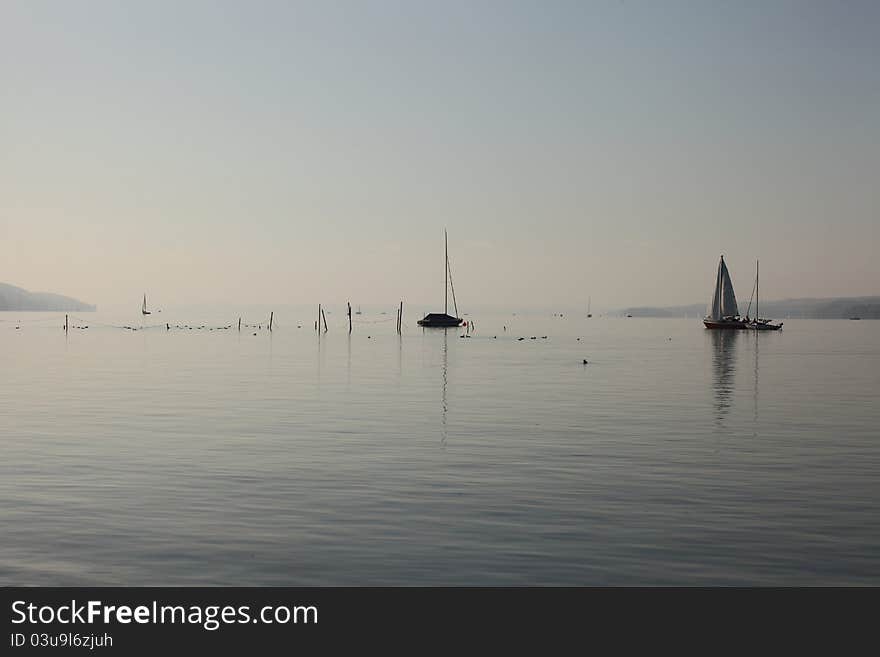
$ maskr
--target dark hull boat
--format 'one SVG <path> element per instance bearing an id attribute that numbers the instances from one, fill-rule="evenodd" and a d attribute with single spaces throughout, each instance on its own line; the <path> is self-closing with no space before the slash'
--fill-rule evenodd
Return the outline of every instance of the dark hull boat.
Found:
<path id="1" fill-rule="evenodd" d="M 444 313 L 431 313 L 426 315 L 423 319 L 418 320 L 418 325 L 425 327 L 456 327 L 461 325 L 463 320 Z"/>
<path id="2" fill-rule="evenodd" d="M 444 313 L 431 313 L 427 314 L 417 322 L 420 326 L 428 328 L 440 328 L 457 327 L 463 325 L 463 319 L 448 314 L 448 293 L 451 288 L 454 303 L 455 315 L 458 315 L 453 283 L 452 282 L 451 271 L 448 254 L 448 239 L 444 230 L 445 246 L 445 278 L 444 301 Z"/>
<path id="3" fill-rule="evenodd" d="M 759 262 L 756 262 L 756 276 L 754 290 L 754 294 L 756 309 L 756 317 L 750 320 L 748 317 L 751 306 L 751 299 L 747 311 L 746 321 L 748 329 L 759 331 L 779 331 L 782 327 L 784 323 L 773 324 L 771 320 L 760 318 L 759 313 Z"/>
<path id="4" fill-rule="evenodd" d="M 710 305 L 709 313 L 703 320 L 704 326 L 708 329 L 727 329 L 739 330 L 748 328 L 748 322 L 739 316 L 736 298 L 728 270 L 722 255 L 720 260 L 716 277 L 716 285 Z"/>
<path id="5" fill-rule="evenodd" d="M 705 317 L 703 321 L 705 327 L 708 329 L 734 329 L 734 330 L 750 328 L 749 323 L 739 318 L 724 318 L 716 321 Z"/>
<path id="6" fill-rule="evenodd" d="M 762 331 L 771 330 L 775 331 L 782 329 L 782 323 L 778 324 L 774 324 L 770 323 L 770 320 L 762 319 L 754 319 L 749 322 L 747 326 L 748 329 Z"/>

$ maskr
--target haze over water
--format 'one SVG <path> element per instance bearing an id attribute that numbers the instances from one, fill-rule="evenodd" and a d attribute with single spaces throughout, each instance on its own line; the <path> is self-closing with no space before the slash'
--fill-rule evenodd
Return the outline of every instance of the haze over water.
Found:
<path id="1" fill-rule="evenodd" d="M 385 316 L 367 310 L 349 338 L 338 310 L 328 316 L 330 332 L 318 339 L 312 328 L 314 309 L 278 311 L 276 331 L 123 330 L 106 325 L 141 324 L 130 317 L 82 314 L 90 329 L 61 332 L 57 315 L 1 313 L 0 444 L 0 583 L 29 585 L 578 584 L 880 584 L 879 439 L 880 322 L 787 320 L 779 334 L 706 332 L 698 320 L 652 320 L 471 313 L 478 329 L 467 339 L 464 330 L 420 330 L 408 313 L 402 338 L 395 335 L 393 306 Z M 148 321 L 226 326 L 238 317 L 201 308 L 152 315 Z M 261 310 L 245 323 L 269 316 Z"/>

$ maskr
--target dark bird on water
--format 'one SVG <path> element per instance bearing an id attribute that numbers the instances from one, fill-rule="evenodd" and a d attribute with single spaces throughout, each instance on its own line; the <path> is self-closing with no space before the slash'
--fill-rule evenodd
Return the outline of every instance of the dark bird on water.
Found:
<path id="1" fill-rule="evenodd" d="M 583 359 L 583 363 L 584 365 L 588 364 L 588 363 L 587 359 Z"/>

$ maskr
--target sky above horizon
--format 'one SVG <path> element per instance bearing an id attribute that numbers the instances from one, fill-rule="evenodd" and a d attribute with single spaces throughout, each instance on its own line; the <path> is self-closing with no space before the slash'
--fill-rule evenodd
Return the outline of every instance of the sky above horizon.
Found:
<path id="1" fill-rule="evenodd" d="M 2 0 L 0 9 L 0 281 L 33 290 L 54 291 L 99 304 L 126 303 L 146 292 L 158 303 L 326 303 L 443 302 L 443 228 L 448 227 L 456 294 L 462 305 L 577 306 L 591 298 L 595 309 L 708 301 L 720 253 L 724 253 L 739 297 L 748 297 L 760 257 L 762 299 L 880 294 L 880 261 L 874 253 L 880 234 L 880 3 L 868 2 L 362 2 L 64 2 Z"/>

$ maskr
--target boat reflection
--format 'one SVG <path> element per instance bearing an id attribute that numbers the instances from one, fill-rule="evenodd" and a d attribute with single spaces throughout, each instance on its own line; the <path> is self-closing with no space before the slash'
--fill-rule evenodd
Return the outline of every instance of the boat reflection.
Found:
<path id="1" fill-rule="evenodd" d="M 448 407 L 447 402 L 448 366 L 448 337 L 449 329 L 443 328 L 443 338 L 441 362 L 442 380 L 441 405 L 441 446 L 445 449 L 448 437 L 447 420 Z"/>
<path id="2" fill-rule="evenodd" d="M 715 418 L 720 427 L 722 425 L 732 406 L 735 381 L 735 366 L 737 343 L 743 333 L 739 331 L 722 331 L 707 331 L 706 334 L 711 343 L 713 370 L 715 402 Z"/>
<path id="3" fill-rule="evenodd" d="M 754 331 L 754 380 L 753 403 L 753 436 L 757 437 L 758 430 L 759 398 L 759 351 L 760 337 L 761 333 L 758 331 Z"/>

